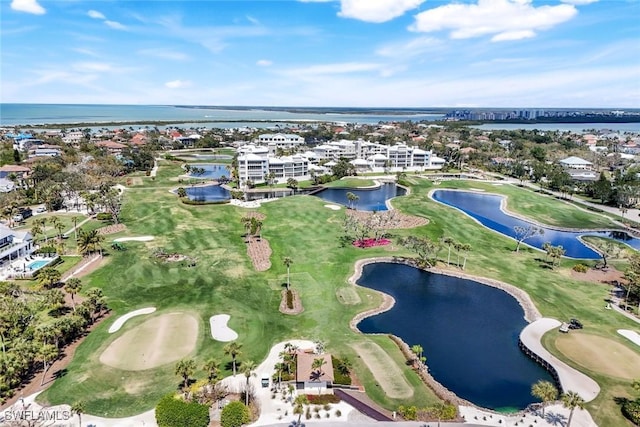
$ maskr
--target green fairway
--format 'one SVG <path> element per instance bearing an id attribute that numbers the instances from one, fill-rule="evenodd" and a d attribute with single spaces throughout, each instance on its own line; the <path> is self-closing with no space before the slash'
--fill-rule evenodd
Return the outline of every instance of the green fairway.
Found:
<path id="1" fill-rule="evenodd" d="M 331 188 L 356 188 L 371 187 L 375 185 L 375 183 L 372 179 L 352 178 L 344 178 L 339 180 L 338 180 L 327 183 L 325 186 Z"/>
<path id="2" fill-rule="evenodd" d="M 555 270 L 542 267 L 542 252 L 526 247 L 514 254 L 515 242 L 483 227 L 459 211 L 432 201 L 427 194 L 432 188 L 472 188 L 507 195 L 509 210 L 547 224 L 559 226 L 609 228 L 614 226 L 607 218 L 580 210 L 571 205 L 514 186 L 465 181 L 445 182 L 435 187 L 427 180 L 412 176 L 412 195 L 394 199 L 393 205 L 402 212 L 429 218 L 429 225 L 412 230 L 392 230 L 393 253 L 389 246 L 360 249 L 341 242 L 344 212 L 324 208 L 325 201 L 311 196 L 295 196 L 265 204 L 257 210 L 266 216 L 261 233 L 272 249 L 271 268 L 265 272 L 256 272 L 248 258 L 241 219 L 249 210 L 229 205 L 194 206 L 182 204 L 168 189 L 178 187 L 177 176 L 181 173 L 180 162 L 161 161 L 157 179 L 143 177 L 143 185 L 126 189 L 122 218 L 128 229 L 126 235 L 152 235 L 156 239 L 150 242 L 127 242 L 125 251 L 109 251 L 109 264 L 87 277 L 84 289 L 97 286 L 103 289 L 113 316 L 98 327 L 79 347 L 67 373 L 39 397 L 53 404 L 86 400 L 88 413 L 113 417 L 127 416 L 151 409 L 162 395 L 176 389 L 180 381 L 171 363 L 140 371 L 125 371 L 99 363 L 100 355 L 117 337 L 106 332 L 118 316 L 143 307 L 157 307 L 159 313 L 189 312 L 200 321 L 193 353 L 199 369 L 195 377 L 203 378 L 202 364 L 211 356 L 223 362 L 224 376 L 231 373 L 230 358 L 223 354 L 224 343 L 212 340 L 206 322 L 212 315 L 225 313 L 231 316 L 229 326 L 239 334 L 238 342 L 243 345 L 239 360 L 262 361 L 274 342 L 297 338 L 325 340 L 329 352 L 352 359 L 357 374 L 374 400 L 394 411 L 400 404 L 424 407 L 436 401 L 435 396 L 404 363 L 404 356 L 387 336 L 363 336 L 350 330 L 349 322 L 355 314 L 380 305 L 381 297 L 370 290 L 346 287 L 357 259 L 379 256 L 413 256 L 396 244 L 399 236 L 426 235 L 434 239 L 446 236 L 471 245 L 466 266 L 466 273 L 493 278 L 510 283 L 527 291 L 543 315 L 565 320 L 569 317 L 579 317 L 589 331 L 603 336 L 618 328 L 634 328 L 634 322 L 603 309 L 603 301 L 608 296 L 607 287 L 571 279 L 568 270 L 578 261 L 565 259 Z M 373 342 L 385 351 L 414 391 L 411 397 L 395 399 L 385 395 L 374 376 L 352 347 L 370 348 Z M 602 398 L 589 405 L 599 425 L 620 425 L 622 420 L 611 390 L 629 386 L 620 380 L 599 374 L 595 377 L 603 388 Z M 291 258 L 291 286 L 299 292 L 305 311 L 296 317 L 279 313 L 281 284 L 286 283 L 286 268 L 281 261 L 285 257 Z M 177 263 L 166 263 L 152 254 L 158 248 L 196 258 L 196 266 L 190 268 Z M 145 315 L 129 320 L 120 334 L 144 324 Z M 637 346 L 618 340 L 633 352 L 639 353 Z M 553 345 L 547 345 L 553 353 L 567 360 Z"/>

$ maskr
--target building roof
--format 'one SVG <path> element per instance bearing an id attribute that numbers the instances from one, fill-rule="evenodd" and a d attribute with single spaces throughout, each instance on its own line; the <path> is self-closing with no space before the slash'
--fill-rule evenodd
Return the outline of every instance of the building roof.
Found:
<path id="1" fill-rule="evenodd" d="M 28 167 L 27 167 L 19 165 L 5 165 L 1 167 L 0 166 L 0 171 L 5 172 L 10 172 L 8 173 L 15 172 L 29 172 L 32 170 Z"/>
<path id="2" fill-rule="evenodd" d="M 592 163 L 581 158 L 575 156 L 571 156 L 560 161 L 560 163 L 568 165 L 592 165 Z"/>
<path id="3" fill-rule="evenodd" d="M 94 144 L 98 147 L 104 147 L 110 149 L 122 149 L 126 148 L 126 145 L 111 141 L 101 141 Z"/>
<path id="4" fill-rule="evenodd" d="M 299 352 L 297 355 L 296 380 L 298 382 L 312 382 L 314 381 L 319 382 L 323 381 L 330 382 L 334 382 L 333 368 L 331 355 L 327 353 L 319 355 L 312 353 Z M 320 370 L 311 368 L 315 359 L 323 359 L 325 363 Z"/>

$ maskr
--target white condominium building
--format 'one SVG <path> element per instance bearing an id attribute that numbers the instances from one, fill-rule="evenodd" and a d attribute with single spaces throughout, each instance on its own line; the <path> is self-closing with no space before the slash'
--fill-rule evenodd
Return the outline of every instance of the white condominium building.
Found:
<path id="1" fill-rule="evenodd" d="M 272 146 L 277 148 L 288 149 L 303 145 L 305 141 L 303 137 L 293 134 L 275 133 L 277 134 L 262 134 L 257 137 L 256 143 L 262 145 Z"/>

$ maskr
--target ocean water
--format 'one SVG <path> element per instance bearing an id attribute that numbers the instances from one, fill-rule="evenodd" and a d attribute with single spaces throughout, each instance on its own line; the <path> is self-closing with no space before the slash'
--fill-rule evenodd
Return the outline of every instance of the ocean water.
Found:
<path id="1" fill-rule="evenodd" d="M 373 124 L 383 121 L 417 121 L 426 120 L 431 121 L 442 119 L 443 115 L 409 110 L 398 110 L 398 114 L 391 114 L 387 111 L 376 111 L 361 109 L 345 109 L 338 113 L 334 110 L 322 109 L 305 109 L 301 108 L 291 111 L 255 108 L 191 108 L 157 105 L 91 105 L 69 104 L 13 104 L 5 103 L 0 105 L 0 126 L 88 123 L 151 121 L 181 121 L 185 124 L 196 126 L 228 128 L 249 126 L 254 127 L 274 127 L 274 123 L 265 123 L 261 121 L 292 123 L 315 121 Z M 202 123 L 194 123 L 194 121 L 206 121 Z"/>

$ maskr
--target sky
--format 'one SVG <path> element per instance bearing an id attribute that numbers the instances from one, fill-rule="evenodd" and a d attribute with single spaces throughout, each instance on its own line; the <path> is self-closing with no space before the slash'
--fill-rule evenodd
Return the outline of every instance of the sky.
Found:
<path id="1" fill-rule="evenodd" d="M 42 103 L 366 107 L 473 107 L 640 108 L 640 0 L 277 0 L 89 1 L 75 0 L 0 0 L 0 102 Z"/>

